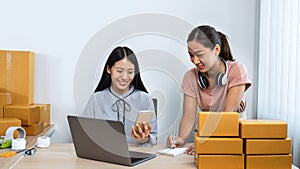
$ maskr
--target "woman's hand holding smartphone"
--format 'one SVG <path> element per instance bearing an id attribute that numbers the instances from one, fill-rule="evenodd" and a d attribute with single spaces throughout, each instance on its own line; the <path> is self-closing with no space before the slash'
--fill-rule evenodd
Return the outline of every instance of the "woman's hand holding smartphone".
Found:
<path id="1" fill-rule="evenodd" d="M 144 111 L 140 111 L 137 118 L 136 123 L 133 127 L 132 125 L 132 138 L 137 141 L 141 143 L 144 143 L 148 141 L 149 139 L 149 134 L 152 128 L 150 122 L 154 113 L 150 110 L 146 110 Z"/>

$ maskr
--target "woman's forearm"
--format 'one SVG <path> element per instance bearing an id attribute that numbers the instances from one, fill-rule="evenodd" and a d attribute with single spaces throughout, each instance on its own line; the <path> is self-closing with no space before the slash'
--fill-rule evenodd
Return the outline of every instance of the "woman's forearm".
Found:
<path id="1" fill-rule="evenodd" d="M 197 102 L 196 99 L 190 96 L 185 95 L 184 97 L 183 114 L 180 125 L 179 136 L 184 139 L 185 142 L 189 137 L 191 133 L 193 130 L 196 117 L 197 106 Z"/>

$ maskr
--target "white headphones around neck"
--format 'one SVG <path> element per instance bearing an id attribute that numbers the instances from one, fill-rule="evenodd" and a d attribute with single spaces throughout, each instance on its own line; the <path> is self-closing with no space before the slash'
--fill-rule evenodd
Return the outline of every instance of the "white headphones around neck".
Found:
<path id="1" fill-rule="evenodd" d="M 228 66 L 225 60 L 221 57 L 219 58 L 224 62 L 225 66 L 225 73 L 219 72 L 216 78 L 216 82 L 218 86 L 223 86 L 227 83 L 228 71 Z M 208 87 L 209 86 L 209 82 L 207 78 L 199 71 L 198 72 L 198 83 L 200 87 L 204 89 Z"/>

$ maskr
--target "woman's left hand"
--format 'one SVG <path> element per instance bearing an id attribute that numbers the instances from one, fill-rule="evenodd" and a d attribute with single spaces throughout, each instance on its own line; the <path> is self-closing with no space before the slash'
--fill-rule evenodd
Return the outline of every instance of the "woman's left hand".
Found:
<path id="1" fill-rule="evenodd" d="M 189 155 L 193 155 L 194 153 L 194 144 L 190 145 L 187 149 L 185 153 Z"/>
<path id="2" fill-rule="evenodd" d="M 132 133 L 131 135 L 134 140 L 140 143 L 144 143 L 148 141 L 149 139 L 149 135 L 152 128 L 151 124 L 147 124 L 143 122 L 142 125 L 143 125 L 143 129 L 139 126 L 141 125 L 136 124 L 135 126 L 132 126 Z"/>

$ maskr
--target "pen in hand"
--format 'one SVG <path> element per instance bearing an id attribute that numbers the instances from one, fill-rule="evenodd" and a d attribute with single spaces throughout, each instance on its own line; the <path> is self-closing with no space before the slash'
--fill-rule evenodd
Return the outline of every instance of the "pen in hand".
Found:
<path id="1" fill-rule="evenodd" d="M 173 134 L 171 146 L 171 148 L 175 148 L 176 147 L 175 142 L 176 135 L 176 131 L 174 131 Z"/>

